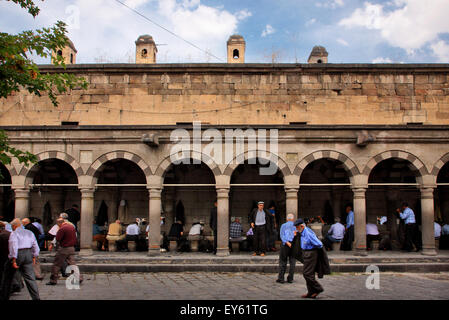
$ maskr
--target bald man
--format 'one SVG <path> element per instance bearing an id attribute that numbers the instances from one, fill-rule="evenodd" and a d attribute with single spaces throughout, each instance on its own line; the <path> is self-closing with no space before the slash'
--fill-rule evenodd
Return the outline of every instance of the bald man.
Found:
<path id="1" fill-rule="evenodd" d="M 8 241 L 9 247 L 9 261 L 5 266 L 5 270 L 3 274 L 1 298 L 3 300 L 9 300 L 11 289 L 11 283 L 17 271 L 21 273 L 25 282 L 30 295 L 33 300 L 40 300 L 38 289 L 35 279 L 35 274 L 33 269 L 33 265 L 39 254 L 39 249 L 37 241 L 33 233 L 30 231 L 23 228 L 20 219 L 14 219 L 11 223 L 13 231 L 10 236 Z"/>

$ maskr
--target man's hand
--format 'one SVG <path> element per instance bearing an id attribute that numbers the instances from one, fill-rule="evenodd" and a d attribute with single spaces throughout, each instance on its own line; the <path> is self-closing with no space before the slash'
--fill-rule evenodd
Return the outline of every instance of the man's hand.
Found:
<path id="1" fill-rule="evenodd" d="M 401 212 L 399 208 L 396 209 L 397 213 L 400 213 Z"/>
<path id="2" fill-rule="evenodd" d="M 254 223 L 251 223 L 251 227 L 254 228 Z"/>
<path id="3" fill-rule="evenodd" d="M 36 263 L 36 257 L 33 257 L 33 265 L 37 264 Z"/>
<path id="4" fill-rule="evenodd" d="M 19 269 L 19 267 L 16 262 L 16 259 L 13 259 L 12 262 L 12 267 L 15 269 Z"/>
<path id="5" fill-rule="evenodd" d="M 286 245 L 291 248 L 292 244 L 290 242 L 286 242 Z"/>

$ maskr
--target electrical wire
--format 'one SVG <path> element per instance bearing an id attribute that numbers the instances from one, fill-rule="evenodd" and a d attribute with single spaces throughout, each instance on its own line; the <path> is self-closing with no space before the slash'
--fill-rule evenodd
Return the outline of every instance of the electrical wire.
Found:
<path id="1" fill-rule="evenodd" d="M 185 39 L 168 29 L 154 21 L 138 11 L 130 7 L 124 3 L 119 0 L 114 0 L 118 3 L 132 11 L 146 20 L 150 22 L 174 36 L 206 54 L 222 62 L 224 62 L 225 61 L 206 50 L 205 50 L 199 47 L 193 43 Z"/>

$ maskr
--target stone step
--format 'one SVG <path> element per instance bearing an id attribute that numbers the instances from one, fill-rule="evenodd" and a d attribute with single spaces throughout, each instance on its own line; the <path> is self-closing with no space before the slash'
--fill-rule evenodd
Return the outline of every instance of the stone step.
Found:
<path id="1" fill-rule="evenodd" d="M 266 263 L 248 264 L 244 263 L 238 264 L 231 264 L 227 263 L 221 264 L 197 264 L 193 263 L 189 264 L 136 264 L 132 263 L 124 264 L 110 264 L 80 263 L 78 265 L 82 273 L 93 273 L 97 272 L 104 273 L 118 273 L 141 272 L 251 272 L 274 273 L 278 273 L 278 265 L 274 263 Z M 381 272 L 449 272 L 449 263 L 382 263 L 377 265 Z M 350 272 L 361 273 L 365 273 L 369 264 L 360 263 L 340 264 L 335 264 L 331 263 L 331 271 L 334 273 L 345 273 Z M 51 263 L 41 263 L 42 271 L 49 272 L 51 268 Z M 298 272 L 302 272 L 302 264 L 298 263 L 295 269 Z"/>

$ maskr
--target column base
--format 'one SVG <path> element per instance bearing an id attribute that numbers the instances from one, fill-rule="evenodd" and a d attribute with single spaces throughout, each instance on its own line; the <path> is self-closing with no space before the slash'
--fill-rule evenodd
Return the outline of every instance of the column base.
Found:
<path id="1" fill-rule="evenodd" d="M 147 256 L 153 257 L 158 256 L 162 255 L 161 254 L 160 248 L 150 248 L 148 251 Z"/>
<path id="2" fill-rule="evenodd" d="M 434 249 L 423 249 L 421 253 L 422 255 L 431 256 L 435 256 L 437 255 L 437 251 Z"/>
<path id="3" fill-rule="evenodd" d="M 354 255 L 357 256 L 367 256 L 368 254 L 366 250 L 366 248 L 358 248 L 354 250 Z"/>
<path id="4" fill-rule="evenodd" d="M 216 256 L 225 257 L 230 255 L 229 248 L 224 249 L 218 248 L 217 249 Z"/>
<path id="5" fill-rule="evenodd" d="M 84 248 L 86 249 L 81 248 L 79 252 L 79 255 L 82 256 L 88 256 L 93 255 L 93 250 L 90 248 Z"/>

